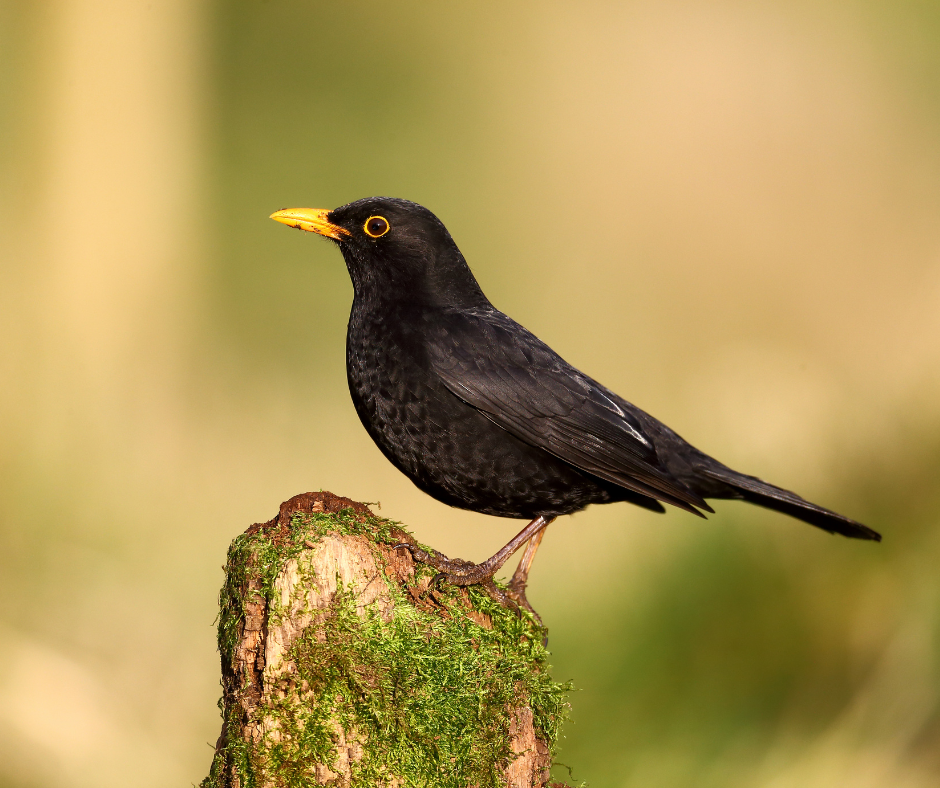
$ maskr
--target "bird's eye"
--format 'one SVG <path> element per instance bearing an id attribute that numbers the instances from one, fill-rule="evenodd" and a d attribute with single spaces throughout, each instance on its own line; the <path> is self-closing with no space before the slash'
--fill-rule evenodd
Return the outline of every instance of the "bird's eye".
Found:
<path id="1" fill-rule="evenodd" d="M 380 216 L 372 216 L 364 223 L 364 232 L 371 237 L 376 238 L 380 237 L 387 233 L 390 228 L 386 219 Z"/>

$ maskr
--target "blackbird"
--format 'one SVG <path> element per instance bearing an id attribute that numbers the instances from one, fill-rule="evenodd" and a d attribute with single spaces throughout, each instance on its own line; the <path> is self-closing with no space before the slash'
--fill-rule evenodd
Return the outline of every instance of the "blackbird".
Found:
<path id="1" fill-rule="evenodd" d="M 523 543 L 527 548 L 509 586 L 512 599 L 530 609 L 524 593 L 529 569 L 545 527 L 558 516 L 577 512 L 590 504 L 626 501 L 662 513 L 664 502 L 703 517 L 702 511 L 714 512 L 705 499 L 739 499 L 787 514 L 831 533 L 880 542 L 881 536 L 870 528 L 752 476 L 739 473 L 693 447 L 665 425 L 564 361 L 556 352 L 489 302 L 443 223 L 429 209 L 405 200 L 372 196 L 332 210 L 284 209 L 270 216 L 276 221 L 332 239 L 340 248 L 354 287 L 346 350 L 348 386 L 360 421 L 383 454 L 420 489 L 448 505 L 492 515 L 531 520 L 501 551 L 479 565 L 411 548 L 417 559 L 433 565 L 444 580 L 460 585 L 483 583 L 494 593 L 493 575 Z"/>

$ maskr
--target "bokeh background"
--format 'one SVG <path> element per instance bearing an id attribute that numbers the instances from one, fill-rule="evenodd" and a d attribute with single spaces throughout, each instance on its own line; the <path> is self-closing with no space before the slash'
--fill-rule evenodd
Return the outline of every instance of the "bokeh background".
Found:
<path id="1" fill-rule="evenodd" d="M 380 456 L 358 423 L 346 393 L 343 352 L 351 289 L 341 258 L 330 244 L 267 220 L 284 206 L 332 207 L 374 193 L 425 203 L 446 222 L 491 299 L 576 364 L 730 465 L 776 482 L 884 531 L 883 545 L 846 541 L 775 514 L 729 502 L 706 522 L 676 511 L 662 517 L 623 505 L 594 508 L 550 527 L 534 571 L 530 596 L 550 626 L 555 675 L 577 685 L 560 759 L 592 787 L 913 788 L 940 784 L 940 7 L 925 0 L 789 2 L 376 3 L 297 0 L 1 0 L 0 5 L 0 717 L 0 785 L 21 788 L 191 785 L 205 777 L 219 728 L 214 619 L 224 553 L 231 538 L 294 494 L 320 488 L 372 502 L 446 553 L 481 560 L 513 534 L 517 524 L 450 510 L 419 493 Z"/>

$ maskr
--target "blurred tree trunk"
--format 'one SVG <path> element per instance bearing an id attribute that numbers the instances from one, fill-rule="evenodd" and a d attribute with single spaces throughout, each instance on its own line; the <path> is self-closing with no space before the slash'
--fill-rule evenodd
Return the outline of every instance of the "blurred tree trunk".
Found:
<path id="1" fill-rule="evenodd" d="M 427 592 L 434 570 L 415 564 L 408 550 L 393 545 L 416 542 L 395 524 L 375 517 L 365 505 L 324 492 L 299 495 L 282 504 L 277 518 L 251 527 L 231 544 L 220 601 L 219 646 L 222 657 L 223 725 L 211 771 L 202 788 L 320 785 L 350 786 L 543 786 L 548 783 L 552 748 L 567 708 L 566 687 L 553 683 L 548 674 L 543 629 L 478 590 L 447 587 L 439 593 Z"/>

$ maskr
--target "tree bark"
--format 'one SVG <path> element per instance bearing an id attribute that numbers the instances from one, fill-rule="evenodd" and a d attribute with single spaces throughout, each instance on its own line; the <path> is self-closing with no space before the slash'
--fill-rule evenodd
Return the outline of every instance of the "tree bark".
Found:
<path id="1" fill-rule="evenodd" d="M 532 618 L 508 609 L 477 588 L 429 590 L 434 571 L 414 562 L 409 550 L 395 545 L 418 543 L 396 524 L 377 517 L 363 504 L 325 492 L 300 494 L 281 505 L 277 518 L 250 527 L 229 549 L 225 583 L 220 594 L 219 647 L 222 658 L 222 729 L 209 775 L 202 788 L 258 788 L 293 786 L 507 786 L 519 788 L 548 785 L 552 753 L 567 706 L 567 687 L 553 682 L 548 673 L 545 631 Z"/>

